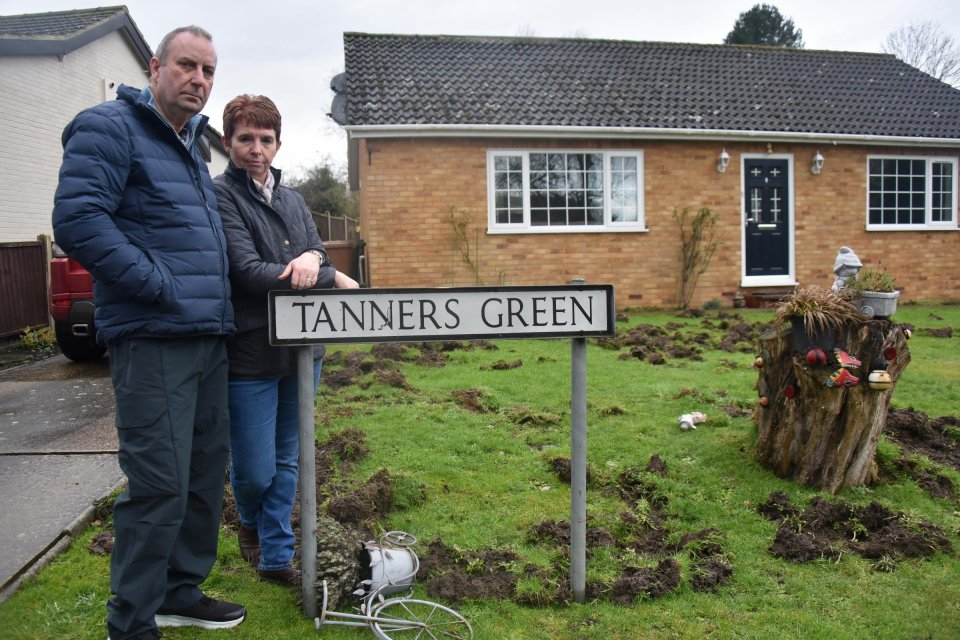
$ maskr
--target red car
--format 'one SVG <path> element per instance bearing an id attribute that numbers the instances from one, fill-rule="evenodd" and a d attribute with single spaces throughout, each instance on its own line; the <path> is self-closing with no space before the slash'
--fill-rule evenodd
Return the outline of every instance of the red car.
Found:
<path id="1" fill-rule="evenodd" d="M 50 313 L 54 321 L 55 335 L 61 352 L 68 358 L 75 361 L 98 360 L 107 350 L 96 343 L 96 330 L 94 322 L 94 308 L 92 278 L 88 271 L 53 244 L 53 256 L 50 266 L 50 298 L 49 303 Z"/>

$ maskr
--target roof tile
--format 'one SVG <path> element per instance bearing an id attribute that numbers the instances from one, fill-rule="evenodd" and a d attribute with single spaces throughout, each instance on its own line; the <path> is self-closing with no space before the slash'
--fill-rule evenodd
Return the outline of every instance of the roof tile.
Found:
<path id="1" fill-rule="evenodd" d="M 73 35 L 88 28 L 113 17 L 119 12 L 124 10 L 124 6 L 113 6 L 87 9 L 30 14 L 0 16 L 0 36 L 13 36 L 24 38 L 60 37 Z"/>
<path id="2" fill-rule="evenodd" d="M 774 47 L 574 39 L 401 35 L 345 33 L 346 126 L 381 125 L 490 125 L 646 128 L 718 131 L 761 131 L 960 139 L 960 92 L 887 54 L 809 50 Z"/>

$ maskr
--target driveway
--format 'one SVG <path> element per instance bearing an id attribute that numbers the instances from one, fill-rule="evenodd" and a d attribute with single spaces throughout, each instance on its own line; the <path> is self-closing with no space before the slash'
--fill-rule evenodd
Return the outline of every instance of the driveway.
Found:
<path id="1" fill-rule="evenodd" d="M 0 549 L 0 602 L 10 596 L 21 583 L 66 547 L 92 517 L 94 505 L 122 484 L 124 477 L 117 464 L 117 439 L 114 424 L 114 400 L 107 359 L 92 363 L 75 363 L 59 355 L 45 360 L 0 371 L 0 514 Z"/>

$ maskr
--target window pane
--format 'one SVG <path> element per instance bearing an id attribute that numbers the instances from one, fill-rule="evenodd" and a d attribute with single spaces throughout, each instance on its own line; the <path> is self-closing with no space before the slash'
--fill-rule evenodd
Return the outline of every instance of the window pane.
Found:
<path id="1" fill-rule="evenodd" d="M 954 196 L 953 191 L 953 164 L 945 162 L 932 162 L 932 169 L 933 180 L 932 184 L 933 194 L 932 217 L 934 222 L 951 222 L 954 218 L 952 209 Z"/>
<path id="2" fill-rule="evenodd" d="M 494 218 L 497 225 L 529 225 L 535 227 L 593 226 L 602 227 L 613 219 L 621 223 L 639 223 L 643 217 L 638 202 L 642 181 L 638 173 L 640 162 L 637 155 L 622 153 L 616 155 L 602 152 L 577 152 L 573 153 L 538 151 L 497 154 L 492 159 L 493 202 Z"/>
<path id="3" fill-rule="evenodd" d="M 493 178 L 495 217 L 498 224 L 513 224 L 522 223 L 523 219 L 522 186 L 522 155 L 496 155 L 494 159 L 494 174 Z M 518 198 L 517 193 L 522 195 Z"/>
<path id="4" fill-rule="evenodd" d="M 625 206 L 621 211 L 621 217 L 620 221 L 625 222 L 636 222 L 638 219 L 638 212 L 636 206 Z"/>
<path id="5" fill-rule="evenodd" d="M 952 190 L 949 182 L 945 183 L 940 180 L 942 172 L 944 181 L 948 181 L 956 169 L 956 163 L 922 158 L 873 158 L 868 161 L 868 223 L 872 225 L 908 225 L 923 226 L 931 223 L 952 220 Z"/>

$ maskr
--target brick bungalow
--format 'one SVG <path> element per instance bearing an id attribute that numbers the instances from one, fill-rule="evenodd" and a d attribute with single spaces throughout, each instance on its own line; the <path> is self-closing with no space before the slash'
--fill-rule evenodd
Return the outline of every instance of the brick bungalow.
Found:
<path id="1" fill-rule="evenodd" d="M 614 285 L 618 307 L 675 306 L 681 238 L 673 211 L 709 207 L 716 215 L 720 246 L 690 301 L 694 306 L 716 300 L 727 306 L 754 292 L 787 292 L 799 284 L 831 285 L 833 261 L 841 244 L 851 246 L 868 266 L 885 268 L 897 277 L 903 300 L 960 301 L 957 183 L 960 148 L 960 92 L 888 55 L 769 47 L 547 38 L 344 34 L 345 70 L 332 84 L 336 93 L 331 115 L 348 132 L 351 187 L 359 189 L 367 282 L 377 287 L 564 284 L 575 278 Z"/>

